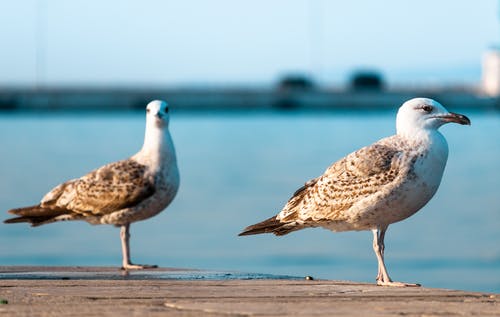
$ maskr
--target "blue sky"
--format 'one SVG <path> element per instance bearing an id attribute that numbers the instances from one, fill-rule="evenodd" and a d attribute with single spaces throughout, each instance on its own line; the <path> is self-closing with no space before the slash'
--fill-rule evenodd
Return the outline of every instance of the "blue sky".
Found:
<path id="1" fill-rule="evenodd" d="M 0 44 L 0 86 L 45 84 L 46 85 L 138 86 L 235 85 L 261 85 L 275 82 L 279 76 L 289 73 L 308 73 L 324 85 L 343 84 L 354 69 L 364 68 L 377 69 L 393 84 L 449 84 L 474 83 L 480 81 L 482 53 L 489 47 L 500 43 L 499 5 L 497 0 L 468 1 L 432 0 L 411 1 L 395 0 L 368 1 L 288 0 L 258 0 L 246 1 L 224 0 L 142 1 L 50 0 L 0 1 Z"/>

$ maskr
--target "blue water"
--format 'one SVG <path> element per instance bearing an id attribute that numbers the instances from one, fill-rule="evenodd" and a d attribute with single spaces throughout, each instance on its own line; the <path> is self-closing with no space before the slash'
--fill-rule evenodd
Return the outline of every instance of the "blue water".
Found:
<path id="1" fill-rule="evenodd" d="M 268 235 L 237 237 L 241 229 L 277 213 L 293 191 L 307 180 L 321 174 L 328 165 L 350 152 L 394 132 L 394 113 L 284 113 L 217 115 L 177 113 L 172 114 L 171 130 L 177 151 L 181 176 L 181 187 L 177 197 L 168 209 L 154 218 L 132 225 L 132 259 L 137 262 L 173 267 L 272 274 L 370 282 L 374 281 L 377 265 L 373 252 L 370 232 L 333 233 L 322 229 L 307 229 L 282 237 Z M 449 141 L 450 153 L 448 163 L 441 186 L 433 200 L 416 215 L 390 227 L 386 239 L 386 259 L 390 275 L 396 280 L 421 283 L 425 286 L 471 290 L 500 292 L 500 115 L 489 113 L 467 113 L 472 121 L 472 126 L 447 125 L 441 129 Z M 21 113 L 0 113 L 0 199 L 1 221 L 7 218 L 6 210 L 35 203 L 52 187 L 70 178 L 78 177 L 97 167 L 133 154 L 142 144 L 144 124 L 143 112 L 127 113 L 41 115 Z M 110 226 L 92 226 L 83 222 L 67 222 L 32 228 L 27 225 L 0 225 L 0 265 L 121 265 L 119 230 Z"/>
<path id="2" fill-rule="evenodd" d="M 41 280 L 60 280 L 64 279 L 81 280 L 94 280 L 98 279 L 111 280 L 153 280 L 157 279 L 164 280 L 255 280 L 270 279 L 293 280 L 305 279 L 302 277 L 282 275 L 238 272 L 228 272 L 197 270 L 172 270 L 160 268 L 158 269 L 125 271 L 114 268 L 106 269 L 100 268 L 94 271 L 80 271 L 77 269 L 73 271 L 50 271 L 44 270 L 38 271 L 29 267 L 27 269 L 23 269 L 19 272 L 0 272 L 0 280 L 9 280 L 13 279 L 30 280 L 36 279 Z"/>

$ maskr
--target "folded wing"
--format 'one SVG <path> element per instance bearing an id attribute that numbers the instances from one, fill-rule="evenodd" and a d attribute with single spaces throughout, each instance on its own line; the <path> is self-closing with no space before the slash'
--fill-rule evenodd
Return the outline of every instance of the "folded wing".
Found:
<path id="1" fill-rule="evenodd" d="M 35 225 L 46 223 L 57 217 L 66 216 L 60 219 L 80 218 L 87 216 L 102 216 L 126 208 L 135 206 L 155 193 L 155 180 L 148 175 L 147 167 L 132 160 L 124 160 L 103 166 L 78 179 L 71 180 L 59 185 L 45 195 L 39 205 L 9 210 L 10 213 L 20 216 L 6 221 L 7 223 L 18 222 L 29 222 Z"/>

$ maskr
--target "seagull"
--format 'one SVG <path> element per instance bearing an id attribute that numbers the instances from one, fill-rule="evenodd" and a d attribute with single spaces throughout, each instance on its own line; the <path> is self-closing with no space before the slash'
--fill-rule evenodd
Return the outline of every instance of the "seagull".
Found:
<path id="1" fill-rule="evenodd" d="M 105 165 L 77 179 L 72 179 L 57 186 L 44 196 L 39 204 L 32 206 L 9 210 L 9 213 L 19 216 L 5 221 L 5 223 L 15 223 L 26 222 L 34 226 L 38 226 L 59 221 L 78 220 L 83 220 L 93 224 L 109 224 L 121 227 L 120 233 L 123 259 L 122 268 L 126 270 L 152 268 L 157 265 L 143 265 L 133 264 L 130 259 L 130 249 L 129 244 L 131 223 L 155 216 L 167 207 L 173 200 L 178 190 L 180 180 L 173 142 L 168 129 L 169 120 L 168 105 L 165 101 L 154 100 L 146 106 L 146 125 L 144 142 L 141 150 L 130 158 Z"/>
<path id="2" fill-rule="evenodd" d="M 438 189 L 448 157 L 448 146 L 444 136 L 437 130 L 442 125 L 451 122 L 470 126 L 470 120 L 464 115 L 448 112 L 439 102 L 426 98 L 414 98 L 404 103 L 398 110 L 396 121 L 396 135 L 384 138 L 370 145 L 352 153 L 332 164 L 322 175 L 307 182 L 293 194 L 284 207 L 277 215 L 244 229 L 239 236 L 267 233 L 272 233 L 278 236 L 309 227 L 320 227 L 336 232 L 369 230 L 373 231 L 373 247 L 378 263 L 377 285 L 385 286 L 421 286 L 417 284 L 395 282 L 389 276 L 384 261 L 384 238 L 389 225 L 404 220 L 418 211 L 431 199 Z"/>

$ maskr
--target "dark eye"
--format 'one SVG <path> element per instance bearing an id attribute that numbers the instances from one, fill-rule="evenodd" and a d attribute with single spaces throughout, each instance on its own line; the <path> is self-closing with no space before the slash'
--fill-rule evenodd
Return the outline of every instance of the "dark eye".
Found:
<path id="1" fill-rule="evenodd" d="M 149 113 L 150 111 L 149 107 L 148 109 L 147 107 L 146 112 Z"/>
<path id="2" fill-rule="evenodd" d="M 426 112 L 428 113 L 432 112 L 433 108 L 432 106 L 428 105 L 424 105 L 423 107 L 422 105 L 422 109 Z"/>
<path id="3" fill-rule="evenodd" d="M 168 113 L 169 112 L 169 108 L 167 108 L 169 107 L 165 108 L 165 113 Z"/>

